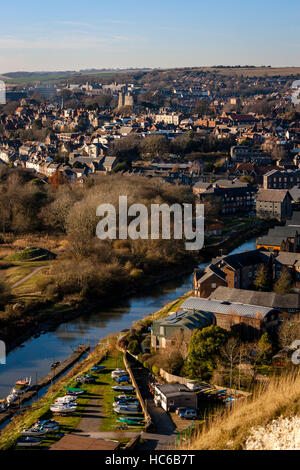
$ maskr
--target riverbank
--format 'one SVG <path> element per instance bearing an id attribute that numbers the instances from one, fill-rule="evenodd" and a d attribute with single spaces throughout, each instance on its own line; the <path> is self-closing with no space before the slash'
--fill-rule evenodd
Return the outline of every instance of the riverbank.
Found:
<path id="1" fill-rule="evenodd" d="M 22 405 L 27 402 L 33 400 L 36 396 L 39 390 L 40 390 L 56 380 L 56 379 L 73 365 L 86 353 L 90 350 L 90 346 L 81 345 L 62 363 L 49 372 L 46 376 L 35 384 L 36 385 L 31 386 L 29 390 L 20 396 L 16 403 L 11 405 L 6 412 L 1 413 L 0 418 L 0 425 L 17 413 Z"/>
<path id="2" fill-rule="evenodd" d="M 75 319 L 83 315 L 87 315 L 102 308 L 111 307 L 118 304 L 120 300 L 125 299 L 133 295 L 147 293 L 147 287 L 152 287 L 158 284 L 172 280 L 192 273 L 194 269 L 201 263 L 208 261 L 222 252 L 225 254 L 236 248 L 244 242 L 252 238 L 259 236 L 267 230 L 272 224 L 267 221 L 262 221 L 251 228 L 230 235 L 225 239 L 220 242 L 213 245 L 207 245 L 199 254 L 196 262 L 183 266 L 176 266 L 159 274 L 148 276 L 136 281 L 135 285 L 131 287 L 117 296 L 108 296 L 104 298 L 78 302 L 67 304 L 56 304 L 43 309 L 38 312 L 38 318 L 27 324 L 23 323 L 20 329 L 21 333 L 16 335 L 16 328 L 10 331 L 4 339 L 6 342 L 8 352 L 19 346 L 30 338 L 53 330 L 61 324 Z"/>
<path id="3" fill-rule="evenodd" d="M 109 354 L 113 355 L 120 354 L 117 350 L 117 335 L 112 335 L 101 339 L 95 348 L 87 357 L 77 364 L 64 376 L 58 379 L 56 383 L 49 388 L 45 395 L 35 402 L 21 409 L 18 413 L 13 416 L 11 420 L 2 431 L 0 435 L 0 450 L 9 450 L 24 428 L 28 428 L 35 422 L 40 419 L 49 419 L 49 411 L 50 405 L 56 398 L 64 393 L 64 387 L 69 386 L 75 386 L 74 379 L 77 375 L 82 375 L 90 371 L 92 366 L 99 365 L 104 358 Z M 153 320 L 160 317 L 165 316 L 171 311 L 179 306 L 191 293 L 189 292 L 166 305 L 161 309 L 146 316 L 143 321 L 149 319 Z M 68 421 L 68 417 L 66 418 L 60 418 L 60 422 L 65 425 L 67 421 L 68 425 L 64 427 L 66 432 L 70 433 L 75 430 L 80 421 L 77 417 Z M 81 413 L 87 402 L 83 396 L 81 404 Z M 114 365 L 121 367 L 121 364 L 116 364 L 114 359 Z M 111 424 L 111 415 L 107 419 Z M 84 388 L 90 387 L 85 385 Z"/>

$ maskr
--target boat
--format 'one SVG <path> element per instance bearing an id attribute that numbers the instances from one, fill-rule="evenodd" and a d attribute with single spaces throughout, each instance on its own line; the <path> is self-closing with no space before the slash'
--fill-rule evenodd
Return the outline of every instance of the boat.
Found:
<path id="1" fill-rule="evenodd" d="M 95 366 L 91 368 L 91 371 L 101 371 L 105 369 L 107 367 L 105 366 Z"/>
<path id="2" fill-rule="evenodd" d="M 50 430 L 49 428 L 45 428 L 40 426 L 41 427 L 33 427 L 28 429 L 24 429 L 21 434 L 21 436 L 39 437 L 40 436 L 47 434 L 51 431 Z"/>
<path id="3" fill-rule="evenodd" d="M 30 387 L 31 383 L 31 377 L 21 380 L 17 381 L 14 386 L 11 393 L 22 394 L 26 392 Z"/>
<path id="4" fill-rule="evenodd" d="M 113 409 L 115 410 L 121 408 L 121 407 L 125 409 L 125 408 L 130 411 L 138 411 L 140 409 L 139 405 L 135 405 L 121 404 L 114 403 L 113 405 Z"/>
<path id="5" fill-rule="evenodd" d="M 55 402 L 56 403 L 60 403 L 64 404 L 69 403 L 74 403 L 76 400 L 76 396 L 68 395 L 67 395 L 63 397 L 58 397 Z"/>
<path id="6" fill-rule="evenodd" d="M 70 413 L 75 411 L 77 407 L 77 404 L 67 403 L 55 403 L 50 406 L 50 410 L 54 413 L 58 413 L 65 414 Z"/>
<path id="7" fill-rule="evenodd" d="M 16 445 L 19 446 L 30 447 L 37 446 L 41 444 L 41 440 L 37 438 L 26 436 L 27 437 L 23 436 L 25 437 L 21 437 L 16 441 Z"/>
<path id="8" fill-rule="evenodd" d="M 125 406 L 130 405 L 137 406 L 139 405 L 139 401 L 137 400 L 132 401 L 122 400 L 116 400 L 114 403 L 117 405 L 127 405 Z"/>
<path id="9" fill-rule="evenodd" d="M 125 424 L 137 425 L 141 424 L 141 423 L 144 419 L 145 418 L 141 418 L 137 417 L 138 418 L 131 417 L 129 418 L 125 417 L 121 417 L 116 420 L 118 423 Z"/>
<path id="10" fill-rule="evenodd" d="M 0 402 L 0 413 L 6 411 L 7 407 L 7 400 L 5 399 L 1 399 Z"/>
<path id="11" fill-rule="evenodd" d="M 134 401 L 137 399 L 136 396 L 121 394 L 123 395 L 119 395 L 115 397 L 115 401 L 121 400 Z"/>
<path id="12" fill-rule="evenodd" d="M 119 384 L 124 382 L 128 382 L 130 381 L 130 377 L 128 376 L 124 376 L 120 377 L 116 379 L 115 379 Z"/>
<path id="13" fill-rule="evenodd" d="M 111 388 L 116 391 L 125 392 L 132 392 L 134 391 L 134 387 L 133 386 L 125 385 L 121 386 L 123 385 L 120 385 L 116 386 L 112 386 Z"/>
<path id="14" fill-rule="evenodd" d="M 53 362 L 51 365 L 51 369 L 55 369 L 62 363 L 59 361 L 55 361 L 57 362 Z"/>
<path id="15" fill-rule="evenodd" d="M 126 370 L 120 369 L 119 368 L 117 369 L 113 371 L 112 370 L 111 377 L 114 379 L 120 377 L 121 377 L 128 374 Z"/>
<path id="16" fill-rule="evenodd" d="M 51 420 L 41 420 L 34 423 L 33 427 L 37 427 L 42 426 L 42 427 L 51 429 L 54 428 L 59 427 L 59 423 L 57 421 Z"/>
<path id="17" fill-rule="evenodd" d="M 65 390 L 67 390 L 69 396 L 70 394 L 74 395 L 78 395 L 86 393 L 86 390 L 85 390 L 78 388 L 69 387 L 65 387 Z"/>
<path id="18" fill-rule="evenodd" d="M 139 413 L 139 412 L 138 408 L 134 409 L 132 409 L 126 406 L 118 405 L 120 406 L 114 407 L 114 411 L 119 414 L 131 415 L 135 415 Z"/>
<path id="19" fill-rule="evenodd" d="M 12 404 L 19 398 L 19 394 L 15 393 L 11 393 L 11 394 L 7 396 L 6 400 L 9 406 L 10 405 Z"/>

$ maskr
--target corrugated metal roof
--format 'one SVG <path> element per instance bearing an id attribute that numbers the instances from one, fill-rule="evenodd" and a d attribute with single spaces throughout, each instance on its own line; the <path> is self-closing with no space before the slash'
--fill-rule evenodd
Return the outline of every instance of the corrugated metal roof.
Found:
<path id="1" fill-rule="evenodd" d="M 191 297 L 182 303 L 181 307 L 182 309 L 191 310 L 201 311 L 205 311 L 218 314 L 234 314 L 239 316 L 243 316 L 253 318 L 264 317 L 273 310 L 272 308 L 239 303 L 227 302 L 206 299 L 194 297 Z"/>

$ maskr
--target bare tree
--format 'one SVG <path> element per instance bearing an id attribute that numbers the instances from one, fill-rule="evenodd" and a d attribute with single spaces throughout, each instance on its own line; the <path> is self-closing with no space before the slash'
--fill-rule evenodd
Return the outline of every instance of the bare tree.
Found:
<path id="1" fill-rule="evenodd" d="M 280 346 L 283 348 L 290 346 L 293 342 L 293 341 L 298 340 L 300 339 L 300 321 L 298 320 L 295 321 L 286 319 L 281 324 L 278 337 Z"/>
<path id="2" fill-rule="evenodd" d="M 232 388 L 232 386 L 233 372 L 235 367 L 241 360 L 241 347 L 240 342 L 235 338 L 233 337 L 232 336 L 222 348 L 221 351 L 221 356 L 226 365 L 229 365 L 230 379 L 230 388 Z"/>

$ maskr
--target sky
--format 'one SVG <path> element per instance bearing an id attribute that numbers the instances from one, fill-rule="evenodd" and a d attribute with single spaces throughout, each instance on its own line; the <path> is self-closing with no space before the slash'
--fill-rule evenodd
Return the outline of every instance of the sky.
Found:
<path id="1" fill-rule="evenodd" d="M 159 67 L 163 68 L 220 65 L 244 65 L 300 66 L 300 0 L 213 0 L 73 0 L 13 0 L 0 3 L 0 73 L 16 71 L 76 70 L 94 68 Z"/>

